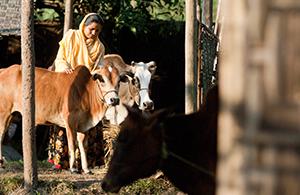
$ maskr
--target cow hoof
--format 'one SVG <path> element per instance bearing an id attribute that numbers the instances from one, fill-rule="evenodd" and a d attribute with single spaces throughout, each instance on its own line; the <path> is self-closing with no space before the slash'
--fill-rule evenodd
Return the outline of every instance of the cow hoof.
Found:
<path id="1" fill-rule="evenodd" d="M 86 175 L 93 175 L 93 172 L 89 170 L 85 171 L 83 171 L 83 174 Z"/>
<path id="2" fill-rule="evenodd" d="M 70 170 L 71 174 L 78 174 L 79 173 L 78 169 L 75 168 L 71 168 Z"/>

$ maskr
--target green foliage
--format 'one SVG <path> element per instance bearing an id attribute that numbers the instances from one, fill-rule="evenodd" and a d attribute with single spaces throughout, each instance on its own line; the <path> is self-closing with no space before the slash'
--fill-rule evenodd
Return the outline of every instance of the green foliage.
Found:
<path id="1" fill-rule="evenodd" d="M 40 187 L 39 191 L 44 191 L 48 192 L 45 194 L 66 194 L 64 195 L 70 194 L 70 195 L 74 194 L 75 186 L 72 181 L 66 181 L 61 179 L 57 180 L 58 179 L 52 179 L 54 180 L 47 181 L 43 181 L 39 182 L 39 187 Z"/>
<path id="2" fill-rule="evenodd" d="M 168 22 L 170 25 L 162 25 L 159 30 L 161 35 L 167 35 L 171 32 L 178 32 L 183 26 L 178 24 L 185 21 L 185 0 L 121 0 L 117 1 L 105 0 L 74 0 L 73 6 L 74 14 L 74 27 L 77 27 L 85 14 L 92 12 L 96 12 L 101 15 L 109 26 L 111 26 L 112 33 L 117 35 L 121 29 L 125 28 L 130 29 L 133 34 L 148 34 L 151 30 L 151 26 L 161 24 L 167 24 L 160 21 Z M 60 20 L 63 25 L 64 11 L 64 0 L 53 0 L 49 7 L 49 1 L 43 0 L 35 0 L 36 2 L 35 19 L 41 21 L 47 21 Z M 218 0 L 213 0 L 213 17 L 215 20 L 216 15 Z M 198 0 L 202 4 L 203 0 Z"/>
<path id="3" fill-rule="evenodd" d="M 84 15 L 91 12 L 98 12 L 104 19 L 106 21 L 114 26 L 113 30 L 117 33 L 121 28 L 129 28 L 134 33 L 145 33 L 149 31 L 149 24 L 156 23 L 154 22 L 160 20 L 173 22 L 180 21 L 184 21 L 184 17 L 185 9 L 184 11 L 185 0 L 156 0 L 152 1 L 148 0 L 122 0 L 118 1 L 104 0 L 75 0 L 73 5 L 74 15 L 74 26 L 78 26 Z M 36 0 L 36 5 L 35 16 L 36 20 L 43 21 L 47 20 L 51 21 L 60 19 L 63 20 L 64 16 L 64 0 L 54 0 L 52 5 L 51 3 L 49 7 L 49 1 L 43 0 Z"/>
<path id="4" fill-rule="evenodd" d="M 161 0 L 159 1 L 155 1 L 151 2 L 151 6 L 148 7 L 148 10 L 154 20 L 158 20 L 175 21 L 184 21 L 185 19 L 185 1 L 183 0 L 173 0 L 165 1 Z"/>
<path id="5" fill-rule="evenodd" d="M 23 169 L 23 161 L 21 160 L 17 161 L 8 161 L 5 165 L 7 170 L 15 171 Z"/>
<path id="6" fill-rule="evenodd" d="M 127 186 L 123 188 L 122 189 L 120 192 L 121 195 L 132 194 L 150 194 L 154 195 L 157 194 L 161 194 L 169 189 L 175 191 L 175 188 L 172 188 L 172 185 L 168 182 L 166 180 L 160 179 L 149 178 L 147 179 L 142 179 L 138 180 L 132 184 Z"/>
<path id="7" fill-rule="evenodd" d="M 19 176 L 13 176 L 9 177 L 0 177 L 0 194 L 8 194 L 21 186 L 23 182 L 23 178 Z"/>
<path id="8" fill-rule="evenodd" d="M 40 8 L 42 9 L 37 8 L 34 13 L 35 19 L 39 21 L 50 21 L 59 20 L 59 15 L 54 9 L 46 8 Z"/>

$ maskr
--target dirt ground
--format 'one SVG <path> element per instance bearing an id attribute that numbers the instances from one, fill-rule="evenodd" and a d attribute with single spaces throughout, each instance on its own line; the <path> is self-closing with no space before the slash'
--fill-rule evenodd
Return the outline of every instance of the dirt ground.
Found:
<path id="1" fill-rule="evenodd" d="M 49 194 L 57 195 L 74 194 L 78 195 L 81 194 L 89 195 L 94 194 L 107 194 L 102 190 L 101 185 L 102 180 L 107 170 L 105 167 L 97 168 L 92 169 L 93 175 L 81 174 L 72 174 L 66 170 L 59 171 L 55 171 L 50 168 L 43 165 L 43 168 L 38 168 L 38 186 L 32 194 L 42 194 L 40 195 Z M 147 194 L 151 195 L 155 194 L 170 195 L 181 195 L 185 194 L 176 189 L 163 175 L 156 179 L 154 175 L 152 177 L 145 179 L 140 180 L 131 185 L 122 188 L 118 194 L 124 194 L 128 195 L 135 194 Z M 0 195 L 13 194 L 20 195 L 25 193 L 22 187 L 23 179 L 23 167 L 19 165 L 15 165 L 13 164 L 5 169 L 0 171 Z"/>

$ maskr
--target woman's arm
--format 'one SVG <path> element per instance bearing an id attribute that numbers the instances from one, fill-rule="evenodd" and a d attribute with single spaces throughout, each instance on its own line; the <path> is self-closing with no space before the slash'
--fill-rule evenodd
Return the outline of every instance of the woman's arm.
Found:
<path id="1" fill-rule="evenodd" d="M 55 71 L 58 72 L 67 72 L 67 73 L 71 72 L 67 70 L 72 70 L 72 68 L 70 64 L 67 60 L 67 53 L 68 45 L 65 44 L 71 44 L 69 38 L 70 40 L 71 31 L 68 31 L 61 41 L 59 43 L 59 48 L 55 61 Z M 68 39 L 67 41 L 67 37 L 69 37 Z"/>
<path id="2" fill-rule="evenodd" d="M 57 56 L 55 60 L 55 71 L 58 72 L 63 72 L 68 69 L 71 69 L 71 67 L 67 61 L 66 58 L 63 46 L 60 46 L 59 50 L 58 51 Z"/>

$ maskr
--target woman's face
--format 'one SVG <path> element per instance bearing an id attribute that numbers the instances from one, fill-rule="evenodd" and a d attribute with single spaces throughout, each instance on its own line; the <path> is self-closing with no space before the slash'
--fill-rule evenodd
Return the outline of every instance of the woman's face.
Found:
<path id="1" fill-rule="evenodd" d="M 101 31 L 102 29 L 102 25 L 98 24 L 100 23 L 93 22 L 92 23 L 84 27 L 84 34 L 86 38 L 91 39 L 96 39 Z"/>

